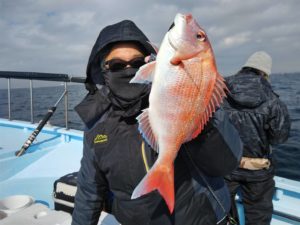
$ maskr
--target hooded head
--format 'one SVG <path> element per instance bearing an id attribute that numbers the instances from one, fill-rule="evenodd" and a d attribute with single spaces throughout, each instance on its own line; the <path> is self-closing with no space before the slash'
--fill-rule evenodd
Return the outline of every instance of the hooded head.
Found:
<path id="1" fill-rule="evenodd" d="M 94 84 L 101 84 L 101 85 L 105 84 L 103 73 L 101 66 L 101 63 L 106 55 L 108 54 L 112 47 L 115 43 L 126 42 L 131 42 L 137 45 L 143 51 L 145 55 L 150 55 L 151 53 L 155 54 L 155 50 L 149 42 L 148 38 L 145 35 L 131 20 L 125 20 L 118 23 L 110 25 L 104 28 L 100 33 L 94 45 L 90 55 L 87 67 L 87 78 L 86 82 Z"/>
<path id="2" fill-rule="evenodd" d="M 272 61 L 272 60 L 271 56 L 267 53 L 263 51 L 259 51 L 254 53 L 253 53 L 248 59 L 243 67 L 248 67 L 253 68 L 259 70 L 263 72 L 269 77 L 271 73 Z"/>
<path id="3" fill-rule="evenodd" d="M 87 72 L 86 87 L 90 92 L 90 94 L 96 93 L 95 90 L 97 90 L 95 84 L 105 85 L 101 89 L 101 93 L 104 93 L 105 101 L 108 101 L 116 111 L 123 113 L 123 117 L 129 117 L 138 113 L 142 109 L 146 107 L 148 103 L 148 96 L 150 92 L 150 85 L 140 84 L 130 84 L 129 81 L 134 76 L 138 69 L 139 65 L 144 64 L 144 59 L 141 64 L 141 59 L 148 55 L 157 53 L 154 48 L 153 48 L 148 39 L 144 34 L 132 21 L 125 20 L 118 23 L 105 27 L 100 33 L 93 47 L 87 67 Z M 121 64 L 127 63 L 128 64 L 124 67 L 120 64 L 120 60 L 122 60 Z M 99 99 L 96 101 L 104 101 L 103 99 Z M 135 54 L 138 53 L 138 58 Z"/>
<path id="4" fill-rule="evenodd" d="M 259 51 L 252 54 L 248 59 L 245 64 L 242 68 L 237 75 L 226 78 L 227 86 L 230 91 L 228 98 L 230 102 L 234 102 L 235 106 L 237 105 L 243 108 L 255 108 L 262 104 L 273 95 L 272 89 L 270 84 L 267 80 L 271 73 L 272 59 L 270 55 L 263 51 Z"/>

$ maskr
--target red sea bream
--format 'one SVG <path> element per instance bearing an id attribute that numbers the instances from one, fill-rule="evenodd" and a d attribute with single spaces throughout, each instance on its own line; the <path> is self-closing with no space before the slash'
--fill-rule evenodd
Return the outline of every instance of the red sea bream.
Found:
<path id="1" fill-rule="evenodd" d="M 139 129 L 143 136 L 151 146 L 155 150 L 159 152 L 158 158 L 153 166 L 135 189 L 132 195 L 132 199 L 137 198 L 154 190 L 158 190 L 161 195 L 164 199 L 171 213 L 173 212 L 175 203 L 174 190 L 174 161 L 182 144 L 191 140 L 199 135 L 207 122 L 221 102 L 225 94 L 226 88 L 224 80 L 217 70 L 213 51 L 205 31 L 201 28 L 190 14 L 185 15 L 181 14 L 177 14 L 174 21 L 174 26 L 166 34 L 157 55 L 156 61 L 147 64 L 140 68 L 136 75 L 131 81 L 131 83 L 141 83 L 152 82 L 152 87 L 149 99 L 149 108 L 145 109 L 141 115 L 137 118 L 139 123 Z"/>

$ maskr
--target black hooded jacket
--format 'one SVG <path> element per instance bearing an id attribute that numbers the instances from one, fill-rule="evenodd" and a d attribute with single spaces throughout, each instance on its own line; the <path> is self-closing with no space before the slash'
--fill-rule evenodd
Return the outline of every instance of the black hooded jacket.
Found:
<path id="1" fill-rule="evenodd" d="M 171 216 L 166 205 L 157 190 L 137 199 L 131 200 L 131 195 L 134 189 L 145 175 L 147 166 L 151 167 L 157 158 L 157 153 L 152 150 L 143 139 L 138 130 L 136 116 L 146 105 L 136 105 L 132 108 L 138 113 L 134 115 L 128 115 L 114 109 L 108 97 L 109 92 L 106 86 L 89 93 L 76 109 L 86 126 L 84 134 L 84 147 L 78 179 L 72 225 L 93 225 L 97 224 L 100 214 L 108 197 L 112 205 L 110 211 L 122 225 L 141 224 L 145 225 L 202 224 L 208 225 L 215 224 L 224 218 L 225 214 L 211 194 L 202 180 L 195 173 L 194 169 L 184 156 L 184 150 L 188 149 L 197 165 L 227 211 L 230 207 L 230 200 L 228 191 L 222 177 L 236 168 L 241 157 L 242 145 L 236 130 L 230 122 L 226 113 L 221 108 L 217 111 L 199 136 L 188 143 L 184 144 L 184 149 L 180 150 L 174 164 L 175 170 L 175 210 Z M 145 49 L 150 48 L 146 38 L 136 26 L 131 21 L 124 21 L 104 29 L 100 34 L 92 51 L 87 70 L 88 78 L 94 73 L 98 73 L 99 57 L 106 46 L 117 41 L 128 40 L 129 36 L 131 41 L 137 41 L 144 45 Z"/>
<path id="2" fill-rule="evenodd" d="M 271 149 L 270 145 L 282 143 L 287 140 L 290 128 L 290 120 L 286 105 L 280 100 L 278 95 L 273 91 L 269 82 L 261 76 L 255 73 L 255 70 L 244 69 L 235 75 L 226 78 L 227 85 L 230 93 L 224 105 L 224 109 L 227 111 L 232 122 L 235 125 L 239 132 L 244 145 L 243 156 L 255 158 L 271 158 Z M 241 169 L 239 169 L 233 173 L 238 174 L 255 179 L 265 179 L 267 174 L 273 175 L 273 166 L 268 170 L 252 171 Z"/>

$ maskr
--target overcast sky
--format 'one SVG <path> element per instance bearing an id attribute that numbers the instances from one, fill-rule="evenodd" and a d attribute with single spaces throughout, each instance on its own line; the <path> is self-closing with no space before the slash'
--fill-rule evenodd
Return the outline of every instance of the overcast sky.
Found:
<path id="1" fill-rule="evenodd" d="M 106 26 L 125 19 L 131 19 L 143 30 L 150 40 L 159 46 L 164 35 L 177 13 L 191 13 L 198 22 L 206 31 L 213 47 L 219 72 L 225 76 L 229 75 L 237 71 L 243 64 L 249 55 L 258 50 L 266 50 L 273 58 L 273 67 L 272 72 L 276 73 L 287 72 L 300 72 L 300 0 L 205 0 L 191 1 L 181 0 L 128 0 L 124 1 L 118 0 L 40 0 L 0 0 L 0 70 L 64 73 L 85 76 L 86 65 L 92 47 L 101 29 Z M 0 87 L 6 87 L 6 79 L 0 79 Z"/>

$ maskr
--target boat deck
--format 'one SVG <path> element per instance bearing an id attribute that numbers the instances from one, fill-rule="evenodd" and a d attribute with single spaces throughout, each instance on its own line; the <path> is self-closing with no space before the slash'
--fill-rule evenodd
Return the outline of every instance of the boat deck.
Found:
<path id="1" fill-rule="evenodd" d="M 82 154 L 83 132 L 76 130 L 68 130 L 58 127 L 46 125 L 26 153 L 20 157 L 15 157 L 15 152 L 19 150 L 27 139 L 38 125 L 22 121 L 12 121 L 5 119 L 0 119 L 0 199 L 8 196 L 21 194 L 33 196 L 35 200 L 49 206 L 50 208 L 54 208 L 52 196 L 54 181 L 60 177 L 69 173 L 79 170 Z M 295 181 L 279 177 L 275 177 L 276 185 L 276 193 L 273 198 L 274 210 L 272 225 L 282 225 L 291 224 L 300 225 L 300 182 Z M 237 200 L 239 203 L 239 212 L 241 216 L 241 224 L 244 224 L 242 204 Z M 113 217 L 105 217 L 107 221 L 110 220 L 110 224 L 118 224 Z"/>
<path id="2" fill-rule="evenodd" d="M 20 149 L 37 125 L 25 122 L 11 121 L 0 119 L 0 139 L 0 163 L 1 167 L 0 180 L 0 198 L 11 195 L 20 194 L 25 194 L 35 196 L 36 200 L 46 201 L 52 209 L 53 207 L 52 193 L 53 191 L 53 184 L 55 180 L 64 175 L 79 170 L 82 153 L 82 141 L 83 135 L 81 131 L 73 130 L 66 131 L 65 129 L 51 126 L 45 126 L 43 130 L 28 150 L 27 153 L 20 157 L 15 157 L 15 152 Z M 33 182 L 35 188 L 33 188 Z"/>

